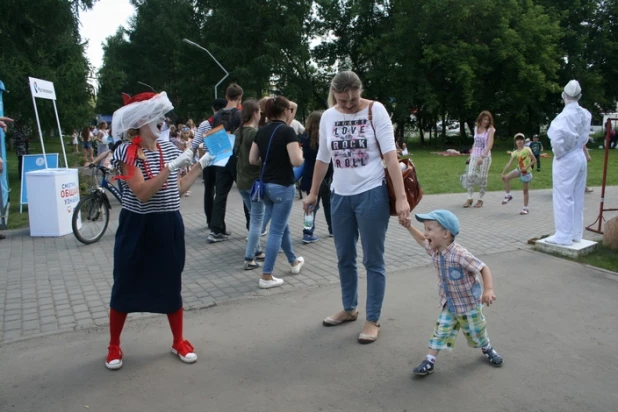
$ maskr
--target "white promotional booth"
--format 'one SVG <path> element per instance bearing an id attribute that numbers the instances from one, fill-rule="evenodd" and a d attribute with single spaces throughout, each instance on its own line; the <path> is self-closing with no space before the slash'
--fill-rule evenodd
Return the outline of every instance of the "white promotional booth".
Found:
<path id="1" fill-rule="evenodd" d="M 72 233 L 72 221 L 73 211 L 79 202 L 79 178 L 77 169 L 69 169 L 56 104 L 56 98 L 54 86 L 52 82 L 29 77 L 30 85 L 43 155 L 42 159 L 45 164 L 44 169 L 27 172 L 26 177 L 27 196 L 30 231 L 30 236 L 57 237 Z M 63 152 L 65 168 L 49 168 L 35 98 L 52 100 L 57 122 L 58 130 Z"/>

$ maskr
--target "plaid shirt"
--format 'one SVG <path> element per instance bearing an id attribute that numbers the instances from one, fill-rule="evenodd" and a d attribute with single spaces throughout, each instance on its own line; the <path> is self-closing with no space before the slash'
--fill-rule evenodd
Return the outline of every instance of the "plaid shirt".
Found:
<path id="1" fill-rule="evenodd" d="M 454 241 L 442 252 L 432 249 L 426 240 L 425 245 L 426 252 L 431 256 L 435 266 L 438 270 L 438 281 L 440 301 L 440 308 L 446 304 L 452 313 L 465 313 L 475 308 L 480 304 L 482 293 L 482 288 L 477 275 L 485 267 L 484 263 L 475 257 L 463 247 Z M 443 282 L 446 278 L 446 284 Z"/>

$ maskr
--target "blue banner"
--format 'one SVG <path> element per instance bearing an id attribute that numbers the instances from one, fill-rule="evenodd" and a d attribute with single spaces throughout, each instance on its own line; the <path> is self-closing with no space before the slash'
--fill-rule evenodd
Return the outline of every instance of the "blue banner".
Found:
<path id="1" fill-rule="evenodd" d="M 23 156 L 23 161 L 21 181 L 21 189 L 20 210 L 21 212 L 21 205 L 28 203 L 27 190 L 26 173 L 33 171 L 46 169 L 45 165 L 45 161 L 42 154 L 30 154 Z M 57 153 L 46 154 L 48 168 L 58 168 L 59 154 Z"/>
<path id="2" fill-rule="evenodd" d="M 6 220 L 9 195 L 8 176 L 8 168 L 6 154 L 6 133 L 0 128 L 0 156 L 4 162 L 4 172 L 0 176 L 0 190 L 1 194 L 0 203 L 0 215 L 4 217 L 0 221 L 1 226 L 6 224 Z M 3 97 L 3 93 L 5 89 L 3 82 L 0 80 L 0 117 L 4 116 Z"/>

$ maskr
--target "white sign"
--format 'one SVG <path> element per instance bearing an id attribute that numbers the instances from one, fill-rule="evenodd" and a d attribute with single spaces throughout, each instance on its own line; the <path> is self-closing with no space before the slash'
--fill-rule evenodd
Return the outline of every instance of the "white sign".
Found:
<path id="1" fill-rule="evenodd" d="M 29 77 L 29 81 L 32 95 L 36 98 L 41 98 L 45 99 L 56 100 L 55 89 L 53 83 L 48 81 L 35 78 Z"/>

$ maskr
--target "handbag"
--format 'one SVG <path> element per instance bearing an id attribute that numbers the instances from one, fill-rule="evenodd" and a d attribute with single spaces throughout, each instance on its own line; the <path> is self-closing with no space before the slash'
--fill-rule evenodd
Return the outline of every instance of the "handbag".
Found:
<path id="1" fill-rule="evenodd" d="M 399 158 L 399 164 L 402 175 L 405 194 L 411 211 L 416 207 L 421 200 L 423 195 L 423 192 L 417 178 L 416 171 L 413 163 L 407 158 Z M 397 216 L 396 205 L 396 196 L 393 184 L 388 169 L 384 163 L 385 176 L 386 178 L 389 199 L 390 213 L 391 216 Z M 370 124 L 374 132 L 374 136 L 379 149 L 382 160 L 384 159 L 372 119 L 372 107 L 374 102 L 369 103 L 368 116 Z M 405 169 L 402 168 L 402 164 L 406 165 Z"/>
<path id="2" fill-rule="evenodd" d="M 271 145 L 274 135 L 277 130 L 281 125 L 280 123 L 274 130 L 270 138 L 267 150 L 266 155 L 262 163 L 262 167 L 259 179 L 255 180 L 252 186 L 250 193 L 250 197 L 251 201 L 262 202 L 264 197 L 265 189 L 265 185 L 263 181 L 263 176 L 267 161 Z"/>

